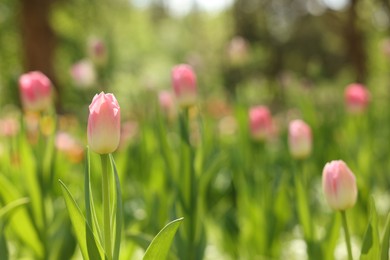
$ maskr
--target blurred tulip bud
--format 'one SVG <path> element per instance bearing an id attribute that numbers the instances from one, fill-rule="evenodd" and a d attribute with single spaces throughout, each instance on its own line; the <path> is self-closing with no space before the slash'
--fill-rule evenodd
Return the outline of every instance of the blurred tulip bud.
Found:
<path id="1" fill-rule="evenodd" d="M 105 43 L 100 39 L 96 38 L 92 38 L 89 40 L 88 47 L 89 56 L 91 59 L 95 64 L 100 66 L 105 64 L 107 61 L 107 49 Z"/>
<path id="2" fill-rule="evenodd" d="M 25 110 L 30 111 L 41 111 L 46 110 L 51 107 L 52 97 L 52 85 L 50 80 L 42 73 L 38 71 L 34 71 L 22 75 L 19 79 L 19 87 L 21 99 L 22 104 Z"/>
<path id="3" fill-rule="evenodd" d="M 288 141 L 290 153 L 295 159 L 303 159 L 307 158 L 310 154 L 312 149 L 312 134 L 310 126 L 303 121 L 298 119 L 299 120 L 294 120 L 290 122 L 289 126 L 288 137 Z"/>
<path id="4" fill-rule="evenodd" d="M 177 99 L 178 103 L 181 107 L 188 107 L 196 104 L 197 96 L 197 92 L 196 77 L 194 72 L 191 66 L 184 64 L 175 66 L 172 70 L 172 81 L 173 89 Z"/>
<path id="5" fill-rule="evenodd" d="M 0 119 L 0 136 L 9 137 L 15 136 L 19 131 L 20 128 L 18 120 L 12 117 L 8 117 Z"/>
<path id="6" fill-rule="evenodd" d="M 68 133 L 64 132 L 58 132 L 56 135 L 55 144 L 56 148 L 61 152 L 64 153 L 71 162 L 76 163 L 81 162 L 83 158 L 84 154 L 84 150 L 79 141 L 74 138 L 73 136 Z"/>
<path id="7" fill-rule="evenodd" d="M 349 208 L 353 207 L 356 202 L 357 198 L 357 189 L 355 177 L 351 170 L 349 168 L 344 161 L 340 160 L 336 161 L 332 161 L 326 164 L 323 170 L 322 177 L 322 184 L 323 190 L 326 200 L 330 207 L 334 210 L 345 210 Z"/>
<path id="8" fill-rule="evenodd" d="M 353 83 L 353 84 L 348 85 L 345 90 L 345 101 L 348 111 L 352 113 L 361 113 L 365 111 L 368 105 L 370 98 L 370 94 L 368 90 L 362 85 L 357 83 Z"/>
<path id="9" fill-rule="evenodd" d="M 159 100 L 159 104 L 162 111 L 164 115 L 166 115 L 169 119 L 173 119 L 175 116 L 177 111 L 176 110 L 176 106 L 174 94 L 168 91 L 161 91 L 158 96 Z"/>
<path id="10" fill-rule="evenodd" d="M 106 94 L 102 92 L 94 97 L 89 107 L 88 130 L 87 132 L 88 136 L 88 143 L 91 150 L 97 153 L 102 154 L 106 154 L 114 152 L 118 147 L 120 139 L 120 108 L 118 102 L 113 94 Z"/>
<path id="11" fill-rule="evenodd" d="M 92 63 L 88 60 L 82 60 L 72 65 L 70 73 L 72 78 L 74 82 L 77 86 L 86 88 L 90 87 L 95 83 L 96 79 L 96 75 L 95 70 Z"/>
<path id="12" fill-rule="evenodd" d="M 268 108 L 264 106 L 256 106 L 249 109 L 249 123 L 250 131 L 252 138 L 259 141 L 263 141 L 269 137 L 271 133 L 273 126 L 271 114 Z"/>
<path id="13" fill-rule="evenodd" d="M 235 36 L 229 43 L 227 51 L 228 57 L 231 63 L 235 65 L 239 65 L 247 61 L 249 54 L 247 41 L 243 38 L 239 36 Z"/>

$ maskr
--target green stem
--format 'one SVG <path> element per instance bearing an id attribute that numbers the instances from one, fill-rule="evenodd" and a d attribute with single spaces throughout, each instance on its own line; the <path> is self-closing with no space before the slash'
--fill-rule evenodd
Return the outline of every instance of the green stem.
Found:
<path id="1" fill-rule="evenodd" d="M 109 190 L 110 184 L 108 166 L 109 158 L 108 154 L 102 154 L 101 156 L 102 170 L 102 180 L 103 202 L 103 218 L 104 240 L 104 247 L 106 255 L 108 260 L 112 260 L 112 249 L 111 236 L 110 213 L 110 197 Z"/>
<path id="2" fill-rule="evenodd" d="M 340 210 L 342 217 L 342 222 L 344 229 L 345 236 L 347 248 L 348 254 L 348 259 L 351 260 L 353 259 L 352 254 L 351 246 L 350 237 L 348 229 L 347 221 L 346 216 L 346 214 L 344 210 L 342 210 L 341 212 Z"/>

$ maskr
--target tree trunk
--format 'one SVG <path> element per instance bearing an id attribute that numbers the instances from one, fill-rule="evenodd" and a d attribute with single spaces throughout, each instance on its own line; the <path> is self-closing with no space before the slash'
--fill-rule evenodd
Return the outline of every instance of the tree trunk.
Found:
<path id="1" fill-rule="evenodd" d="M 348 18 L 345 29 L 345 35 L 346 45 L 347 57 L 356 74 L 356 81 L 359 82 L 364 83 L 367 77 L 366 56 L 365 50 L 364 35 L 358 25 L 359 21 L 357 13 L 357 8 L 358 0 L 352 0 L 349 7 L 348 12 Z"/>
<path id="2" fill-rule="evenodd" d="M 49 77 L 57 91 L 58 96 L 60 93 L 55 74 L 54 67 L 54 57 L 57 40 L 55 34 L 50 25 L 50 17 L 51 7 L 54 0 L 21 0 L 20 24 L 22 39 L 24 71 L 30 71 L 39 70 Z"/>

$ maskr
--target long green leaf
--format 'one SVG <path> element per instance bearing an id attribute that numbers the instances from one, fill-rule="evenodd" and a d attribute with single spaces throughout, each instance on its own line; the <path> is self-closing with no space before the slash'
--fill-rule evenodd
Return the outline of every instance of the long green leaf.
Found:
<path id="1" fill-rule="evenodd" d="M 115 182 L 115 192 L 116 198 L 114 206 L 116 208 L 115 217 L 115 233 L 114 250 L 114 254 L 113 259 L 115 260 L 119 259 L 120 246 L 121 242 L 121 236 L 123 217 L 123 212 L 122 197 L 120 183 L 118 174 L 115 162 L 112 155 L 110 153 L 110 159 L 112 167 L 114 172 Z"/>
<path id="2" fill-rule="evenodd" d="M 102 259 L 102 254 L 103 250 L 101 246 L 96 240 L 90 227 L 87 223 L 80 209 L 65 184 L 60 180 L 59 180 L 62 190 L 65 201 L 69 214 L 75 233 L 82 255 L 85 260 L 92 259 L 92 260 L 97 259 Z M 87 242 L 91 246 L 90 251 L 87 246 Z"/>
<path id="3" fill-rule="evenodd" d="M 384 230 L 381 246 L 381 260 L 388 260 L 389 258 L 389 249 L 390 243 L 389 245 L 390 239 L 390 214 L 388 214 L 385 227 Z"/>
<path id="4" fill-rule="evenodd" d="M 0 219 L 4 218 L 8 215 L 10 214 L 16 209 L 20 206 L 21 206 L 28 203 L 29 201 L 29 199 L 27 198 L 23 198 L 16 200 L 8 204 L 4 207 L 0 209 Z M 4 222 L 4 219 L 3 220 Z"/>
<path id="5" fill-rule="evenodd" d="M 5 225 L 0 222 L 0 259 L 4 260 L 8 260 L 9 259 L 9 255 L 8 251 L 7 242 L 5 236 L 4 227 Z"/>
<path id="6" fill-rule="evenodd" d="M 368 259 L 366 260 L 375 259 L 379 259 L 380 255 L 380 244 L 378 228 L 378 218 L 374 201 L 374 200 L 371 196 L 370 205 L 370 217 L 369 221 L 363 240 L 361 251 L 361 255 L 360 259 Z"/>
<path id="7" fill-rule="evenodd" d="M 306 240 L 311 240 L 313 239 L 312 234 L 312 225 L 311 221 L 309 208 L 307 199 L 307 195 L 305 189 L 302 184 L 301 180 L 299 177 L 295 175 L 294 177 L 295 181 L 296 193 L 297 205 L 297 209 L 300 222 L 304 232 L 304 236 Z M 295 174 L 299 174 L 301 173 L 297 173 Z"/>
<path id="8" fill-rule="evenodd" d="M 162 259 L 166 259 L 167 256 L 172 242 L 175 234 L 183 219 L 184 218 L 180 218 L 169 223 L 160 231 L 152 241 L 145 253 L 143 259 L 146 260 Z"/>
<path id="9" fill-rule="evenodd" d="M 87 147 L 87 158 L 85 172 L 85 181 L 84 185 L 85 193 L 86 220 L 85 228 L 87 233 L 90 226 L 95 237 L 100 237 L 100 233 L 99 226 L 97 222 L 96 213 L 94 207 L 92 198 L 92 194 L 90 178 L 90 159 L 89 150 Z M 95 240 L 92 236 L 87 236 L 87 247 L 89 256 L 92 260 L 97 256 L 95 254 L 97 246 Z"/>
<path id="10" fill-rule="evenodd" d="M 23 208 L 17 211 L 10 220 L 11 227 L 17 236 L 33 250 L 38 258 L 41 258 L 43 255 L 43 249 L 42 244 L 31 220 L 30 216 L 25 208 Z M 6 203 L 10 203 L 16 199 L 21 197 L 16 187 L 2 175 L 0 173 L 0 196 Z"/>

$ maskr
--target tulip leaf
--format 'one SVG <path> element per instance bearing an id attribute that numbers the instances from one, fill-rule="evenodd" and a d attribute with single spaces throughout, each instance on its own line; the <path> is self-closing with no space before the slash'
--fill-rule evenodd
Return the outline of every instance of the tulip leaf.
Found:
<path id="1" fill-rule="evenodd" d="M 7 242 L 5 236 L 5 232 L 4 230 L 8 219 L 7 217 L 14 211 L 21 206 L 29 202 L 28 198 L 22 198 L 17 200 L 16 200 L 8 204 L 4 207 L 0 209 L 0 259 L 4 259 L 5 260 L 9 259 L 9 255 L 8 251 Z"/>
<path id="2" fill-rule="evenodd" d="M 110 159 L 112 167 L 114 173 L 115 183 L 115 194 L 116 200 L 114 200 L 114 204 L 113 206 L 115 210 L 114 209 L 115 217 L 115 233 L 114 248 L 114 252 L 113 259 L 115 260 L 119 259 L 119 255 L 121 239 L 121 235 L 123 218 L 123 212 L 122 197 L 120 183 L 118 174 L 115 162 L 112 155 L 110 153 Z"/>
<path id="3" fill-rule="evenodd" d="M 16 235 L 34 251 L 38 258 L 42 258 L 43 250 L 39 237 L 28 213 L 27 209 L 23 208 L 14 213 L 13 217 L 10 220 L 10 224 Z M 10 203 L 20 196 L 16 187 L 8 180 L 4 176 L 0 174 L 0 196 L 5 203 Z"/>
<path id="4" fill-rule="evenodd" d="M 7 243 L 4 232 L 5 225 L 0 222 L 0 259 L 7 260 L 9 259 L 9 255 L 8 250 Z"/>
<path id="5" fill-rule="evenodd" d="M 64 183 L 60 180 L 59 180 L 62 190 L 65 201 L 72 224 L 75 232 L 76 238 L 79 244 L 80 249 L 84 259 L 86 260 L 91 259 L 102 259 L 102 254 L 103 250 L 100 244 L 96 240 L 90 227 L 86 221 L 81 211 L 70 192 Z"/>
<path id="6" fill-rule="evenodd" d="M 299 220 L 303 230 L 305 239 L 307 240 L 311 240 L 312 238 L 312 225 L 310 215 L 309 207 L 307 199 L 307 196 L 305 188 L 302 183 L 300 176 L 296 176 L 301 173 L 297 172 L 294 177 L 296 190 L 297 208 Z"/>
<path id="7" fill-rule="evenodd" d="M 0 209 L 0 218 L 2 221 L 10 214 L 19 207 L 23 205 L 28 203 L 29 201 L 29 199 L 27 198 L 23 198 L 16 200 L 8 204 L 4 207 Z"/>
<path id="8" fill-rule="evenodd" d="M 22 164 L 22 168 L 25 177 L 28 184 L 26 187 L 28 191 L 29 197 L 31 201 L 31 207 L 34 219 L 34 224 L 38 226 L 39 230 L 45 229 L 43 219 L 42 191 L 39 182 L 39 175 L 37 166 L 37 162 L 34 159 L 33 153 L 32 153 L 31 148 L 27 143 L 27 141 L 24 137 L 21 141 L 20 150 L 21 156 L 23 159 Z"/>
<path id="9" fill-rule="evenodd" d="M 178 228 L 183 220 L 183 218 L 179 218 L 167 224 L 156 236 L 152 241 L 148 248 L 147 249 L 143 258 L 145 260 L 162 259 L 166 259 L 167 256 L 172 242 L 175 234 Z"/>
<path id="10" fill-rule="evenodd" d="M 340 232 L 340 225 L 341 225 L 340 221 L 339 214 L 332 214 L 334 215 L 331 221 L 327 227 L 327 229 L 326 227 L 327 233 L 323 240 L 321 244 L 322 246 L 322 251 L 324 254 L 324 259 L 333 259 L 334 250 L 336 247 Z"/>
<path id="11" fill-rule="evenodd" d="M 361 251 L 361 255 L 360 259 L 379 259 L 380 255 L 380 244 L 378 228 L 378 218 L 376 209 L 374 201 L 372 197 L 371 196 L 370 205 L 370 216 L 368 225 L 365 233 L 363 239 Z"/>
<path id="12" fill-rule="evenodd" d="M 88 226 L 91 228 L 94 235 L 99 238 L 101 237 L 101 232 L 98 225 L 96 213 L 93 201 L 93 197 L 92 193 L 90 175 L 90 157 L 89 150 L 87 147 L 87 153 L 86 151 L 87 156 L 85 172 L 85 181 L 84 186 L 85 192 L 85 196 L 86 218 L 86 228 L 87 230 Z M 93 252 L 93 248 L 94 246 L 90 243 L 94 243 L 94 241 L 88 238 L 87 243 L 88 253 L 91 249 Z"/>
<path id="13" fill-rule="evenodd" d="M 388 260 L 389 258 L 390 234 L 390 214 L 388 214 L 385 227 L 381 245 L 381 260 Z"/>

